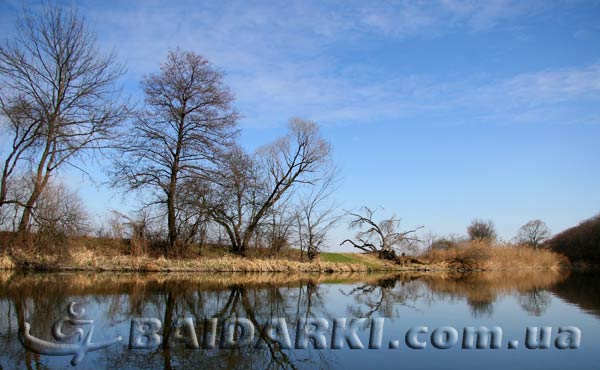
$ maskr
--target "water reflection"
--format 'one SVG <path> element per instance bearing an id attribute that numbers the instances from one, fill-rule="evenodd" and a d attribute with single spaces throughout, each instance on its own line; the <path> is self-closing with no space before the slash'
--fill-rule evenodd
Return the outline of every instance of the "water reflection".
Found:
<path id="1" fill-rule="evenodd" d="M 600 272 L 596 271 L 574 274 L 569 278 L 551 287 L 551 291 L 558 296 L 567 301 L 574 304 L 583 309 L 587 312 L 591 313 L 600 318 Z"/>
<path id="2" fill-rule="evenodd" d="M 448 273 L 409 273 L 387 276 L 365 284 L 360 284 L 349 291 L 341 293 L 354 297 L 354 304 L 348 307 L 349 314 L 359 317 L 371 317 L 375 312 L 384 317 L 397 317 L 399 306 L 410 306 L 416 308 L 416 301 L 430 305 L 443 301 L 465 301 L 469 307 L 472 317 L 477 318 L 486 316 L 490 317 L 494 311 L 494 302 L 500 297 L 510 295 L 518 296 L 522 308 L 529 313 L 539 316 L 543 313 L 550 303 L 549 295 L 546 290 L 558 283 L 566 280 L 569 275 L 569 271 L 546 271 L 539 273 L 535 273 L 520 271 L 496 271 L 492 272 Z"/>
<path id="3" fill-rule="evenodd" d="M 300 351 L 282 349 L 260 329 L 267 318 L 283 317 L 290 323 L 309 318 L 360 317 L 382 317 L 398 321 L 408 310 L 427 314 L 432 308 L 454 304 L 454 310 L 467 310 L 473 319 L 494 317 L 497 303 L 512 296 L 522 315 L 543 316 L 552 305 L 555 294 L 596 314 L 600 313 L 597 284 L 590 286 L 588 277 L 554 271 L 532 272 L 507 271 L 482 273 L 422 273 L 382 275 L 307 275 L 291 277 L 283 274 L 218 274 L 214 275 L 158 274 L 34 274 L 0 273 L 0 344 L 4 350 L 0 357 L 1 368 L 21 369 L 70 368 L 69 359 L 40 356 L 24 351 L 16 335 L 26 320 L 32 325 L 31 333 L 49 341 L 53 321 L 63 316 L 68 303 L 75 301 L 85 305 L 88 313 L 97 321 L 96 332 L 110 339 L 118 334 L 128 339 L 129 321 L 132 317 L 155 317 L 162 321 L 163 346 L 151 350 L 131 351 L 120 345 L 89 354 L 79 368 L 155 369 L 192 368 L 249 369 L 353 367 L 341 352 L 309 349 Z M 266 344 L 266 349 L 241 348 L 226 350 L 191 350 L 180 344 L 171 345 L 175 321 L 185 317 L 193 317 L 198 338 L 204 336 L 204 318 L 247 318 L 255 325 L 258 334 Z"/>

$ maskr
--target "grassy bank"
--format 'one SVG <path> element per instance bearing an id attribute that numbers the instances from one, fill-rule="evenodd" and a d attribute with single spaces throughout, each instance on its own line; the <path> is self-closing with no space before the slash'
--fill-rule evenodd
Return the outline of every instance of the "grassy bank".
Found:
<path id="1" fill-rule="evenodd" d="M 5 261 L 2 267 L 7 268 L 16 268 L 36 270 L 61 271 L 112 271 L 135 272 L 296 272 L 301 273 L 324 272 L 366 272 L 370 270 L 363 264 L 325 262 L 321 261 L 305 262 L 286 259 L 277 259 L 245 258 L 233 256 L 184 258 L 172 259 L 161 257 L 116 255 L 101 255 L 88 250 L 72 252 L 68 261 L 57 261 L 52 258 L 43 256 L 37 256 L 33 258 L 23 257 L 13 260 Z"/>
<path id="2" fill-rule="evenodd" d="M 568 260 L 561 255 L 550 251 L 510 246 L 493 246 L 474 243 L 459 247 L 443 250 L 430 251 L 418 257 L 407 260 L 385 261 L 372 254 L 344 253 L 323 253 L 314 261 L 304 261 L 290 253 L 280 257 L 256 256 L 245 258 L 225 253 L 218 254 L 214 252 L 207 255 L 184 258 L 175 258 L 155 257 L 147 255 L 135 256 L 84 247 L 72 250 L 68 257 L 59 258 L 38 254 L 15 253 L 11 256 L 0 256 L 0 269 L 10 270 L 16 269 L 56 271 L 113 271 L 136 272 L 274 272 L 313 273 L 318 272 L 335 273 L 386 271 L 449 271 L 523 269 L 559 269 L 568 266 Z"/>

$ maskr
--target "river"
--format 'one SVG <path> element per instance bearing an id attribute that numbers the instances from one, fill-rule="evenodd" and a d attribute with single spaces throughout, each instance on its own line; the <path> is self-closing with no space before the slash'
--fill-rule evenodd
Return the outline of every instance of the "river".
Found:
<path id="1" fill-rule="evenodd" d="M 265 369 L 270 368 L 343 369 L 460 369 L 471 368 L 502 369 L 597 369 L 600 360 L 600 275 L 550 271 L 505 271 L 470 273 L 336 274 L 307 275 L 273 274 L 143 274 L 81 273 L 26 274 L 0 271 L 0 365 L 2 369 Z M 72 353 L 55 356 L 26 349 L 31 338 L 81 349 L 91 328 L 90 342 L 107 344 L 96 351 L 82 350 L 83 355 L 77 361 Z M 478 350 L 471 330 L 490 329 L 488 340 Z M 549 337 L 537 341 L 544 348 L 531 348 L 545 329 Z M 68 336 L 79 328 L 82 335 Z M 29 336 L 22 335 L 27 324 Z M 499 348 L 491 348 L 497 339 Z M 528 345 L 527 330 L 531 331 Z"/>

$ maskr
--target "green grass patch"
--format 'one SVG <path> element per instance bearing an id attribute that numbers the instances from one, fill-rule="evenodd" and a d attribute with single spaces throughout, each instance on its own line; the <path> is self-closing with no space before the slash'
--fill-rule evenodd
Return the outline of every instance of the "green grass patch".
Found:
<path id="1" fill-rule="evenodd" d="M 370 267 L 377 267 L 377 265 L 366 260 L 363 256 L 359 254 L 347 253 L 320 253 L 319 257 L 321 261 L 325 262 L 340 263 L 352 263 L 364 265 Z"/>

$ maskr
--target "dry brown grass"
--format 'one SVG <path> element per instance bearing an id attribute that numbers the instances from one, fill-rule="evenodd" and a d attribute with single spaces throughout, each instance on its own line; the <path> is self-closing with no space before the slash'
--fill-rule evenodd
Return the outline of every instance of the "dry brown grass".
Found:
<path id="1" fill-rule="evenodd" d="M 422 258 L 431 264 L 436 264 L 448 269 L 502 270 L 505 269 L 560 269 L 569 266 L 568 259 L 561 255 L 546 249 L 534 249 L 527 247 L 508 244 L 491 244 L 479 241 L 472 241 L 459 244 L 455 247 L 444 250 L 435 250 L 429 251 L 422 255 Z"/>
<path id="2" fill-rule="evenodd" d="M 174 259 L 146 255 L 133 256 L 114 253 L 106 254 L 83 247 L 72 251 L 68 260 L 60 259 L 54 256 L 21 254 L 14 253 L 12 257 L 0 256 L 0 269 L 20 268 L 42 270 L 120 271 L 131 272 L 290 272 L 298 273 L 333 272 L 401 271 L 422 270 L 432 271 L 449 270 L 553 269 L 559 269 L 568 265 L 568 261 L 562 255 L 546 250 L 535 250 L 524 247 L 490 245 L 479 243 L 470 243 L 454 248 L 430 251 L 420 257 L 426 265 L 398 265 L 387 261 L 383 261 L 371 255 L 357 254 L 347 261 L 326 261 L 319 259 L 309 262 L 283 258 L 256 257 L 246 258 L 231 255 Z"/>
<path id="3" fill-rule="evenodd" d="M 162 257 L 117 255 L 103 255 L 91 250 L 81 248 L 71 253 L 70 261 L 64 262 L 45 256 L 19 256 L 17 265 L 31 268 L 54 270 L 77 270 L 110 271 L 151 272 L 308 272 L 365 272 L 370 269 L 365 265 L 350 263 L 336 263 L 316 261 L 312 262 L 304 262 L 282 259 L 270 259 L 244 258 L 232 256 L 216 257 L 203 257 L 183 259 L 169 259 Z"/>
<path id="4" fill-rule="evenodd" d="M 490 258 L 484 266 L 486 270 L 501 269 L 508 269 L 515 268 L 522 269 L 527 268 L 550 269 L 560 269 L 566 267 L 569 262 L 564 256 L 546 249 L 534 249 L 529 247 L 515 246 L 510 246 L 506 247 L 501 247 L 493 248 Z"/>
<path id="5" fill-rule="evenodd" d="M 13 262 L 10 257 L 6 256 L 7 255 L 4 255 L 0 256 L 0 270 L 9 270 L 14 268 L 15 267 Z"/>

